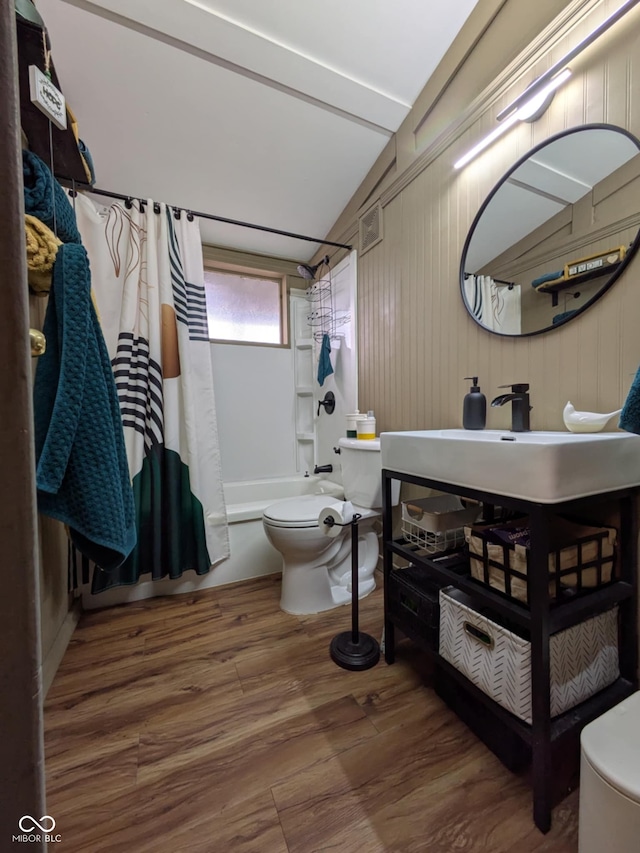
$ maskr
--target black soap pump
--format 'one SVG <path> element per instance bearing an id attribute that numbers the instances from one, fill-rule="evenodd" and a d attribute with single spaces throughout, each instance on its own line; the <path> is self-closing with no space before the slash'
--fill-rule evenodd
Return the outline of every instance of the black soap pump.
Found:
<path id="1" fill-rule="evenodd" d="M 464 398 L 463 407 L 463 428 L 471 430 L 480 430 L 485 428 L 486 422 L 486 397 L 481 391 L 478 382 L 478 377 L 465 377 L 465 379 L 471 379 L 473 383 L 469 391 Z"/>

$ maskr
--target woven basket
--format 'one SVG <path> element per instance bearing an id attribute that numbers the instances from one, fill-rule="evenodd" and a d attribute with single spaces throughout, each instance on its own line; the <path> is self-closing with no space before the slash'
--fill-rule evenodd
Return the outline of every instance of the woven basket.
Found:
<path id="1" fill-rule="evenodd" d="M 616 529 L 608 527 L 598 527 L 580 524 L 560 518 L 554 518 L 551 524 L 552 549 L 548 556 L 550 598 L 555 599 L 570 588 L 579 591 L 584 588 L 592 589 L 611 581 L 614 575 L 615 561 Z M 498 525 L 473 525 L 465 528 L 465 538 L 469 548 L 471 575 L 476 579 L 522 602 L 528 602 L 528 571 L 529 549 L 519 544 L 490 542 L 490 533 L 496 529 L 507 531 L 529 524 L 527 518 Z"/>

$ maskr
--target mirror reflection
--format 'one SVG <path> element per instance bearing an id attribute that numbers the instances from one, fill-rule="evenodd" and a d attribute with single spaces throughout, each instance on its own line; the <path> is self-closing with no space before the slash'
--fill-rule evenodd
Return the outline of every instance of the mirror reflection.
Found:
<path id="1" fill-rule="evenodd" d="M 478 323 L 493 333 L 513 336 L 537 334 L 563 324 L 594 303 L 618 277 L 635 252 L 639 241 L 640 213 L 640 143 L 627 131 L 608 125 L 591 125 L 566 131 L 535 148 L 503 177 L 483 204 L 472 225 L 464 247 L 461 264 L 461 288 L 466 308 Z"/>

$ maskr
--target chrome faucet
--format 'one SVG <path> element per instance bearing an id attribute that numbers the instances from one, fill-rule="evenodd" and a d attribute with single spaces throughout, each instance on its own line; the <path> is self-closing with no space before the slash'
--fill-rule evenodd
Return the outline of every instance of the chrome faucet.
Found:
<path id="1" fill-rule="evenodd" d="M 501 406 L 508 402 L 512 402 L 512 420 L 511 431 L 516 432 L 521 432 L 530 431 L 530 420 L 529 413 L 531 409 L 529 394 L 529 384 L 521 383 L 499 386 L 501 388 L 510 388 L 512 392 L 500 395 L 491 401 L 491 407 Z"/>

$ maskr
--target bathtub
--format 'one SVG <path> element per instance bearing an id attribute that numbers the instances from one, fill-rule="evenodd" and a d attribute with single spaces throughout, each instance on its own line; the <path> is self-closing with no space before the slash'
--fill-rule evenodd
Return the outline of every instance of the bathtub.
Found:
<path id="1" fill-rule="evenodd" d="M 230 557 L 210 570 L 206 575 L 198 576 L 192 571 L 186 572 L 181 578 L 152 581 L 142 581 L 134 586 L 119 587 L 92 596 L 89 587 L 82 587 L 82 601 L 84 609 L 94 609 L 158 596 L 186 593 L 280 572 L 282 568 L 281 556 L 268 542 L 262 524 L 262 514 L 265 508 L 276 501 L 305 494 L 326 494 L 330 497 L 342 498 L 342 489 L 340 485 L 317 476 L 299 476 L 224 483 L 224 491 L 229 529 Z"/>
<path id="2" fill-rule="evenodd" d="M 301 495 L 326 493 L 338 497 L 342 494 L 342 486 L 317 476 L 289 477 L 237 482 L 230 482 L 223 485 L 228 519 L 230 525 L 246 521 L 261 520 L 264 509 L 275 501 Z"/>

